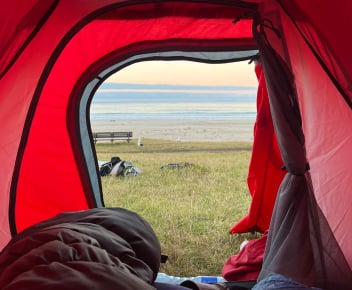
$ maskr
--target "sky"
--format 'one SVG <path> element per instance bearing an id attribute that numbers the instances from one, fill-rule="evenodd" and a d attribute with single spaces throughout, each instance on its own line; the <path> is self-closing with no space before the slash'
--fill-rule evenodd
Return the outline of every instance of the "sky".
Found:
<path id="1" fill-rule="evenodd" d="M 223 64 L 208 64 L 186 61 L 143 61 L 145 62 L 136 63 L 125 68 L 115 74 L 108 79 L 107 82 L 124 83 L 157 84 L 195 85 L 215 85 L 224 86 L 228 85 L 235 86 L 257 86 L 257 80 L 254 71 L 254 65 L 250 64 L 246 61 Z"/>

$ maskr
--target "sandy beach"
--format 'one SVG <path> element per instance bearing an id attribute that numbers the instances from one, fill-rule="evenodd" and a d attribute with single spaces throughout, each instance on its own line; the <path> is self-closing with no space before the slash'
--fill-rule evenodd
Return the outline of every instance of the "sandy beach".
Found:
<path id="1" fill-rule="evenodd" d="M 253 130 L 254 120 L 249 119 L 231 120 L 175 120 L 145 119 L 139 120 L 125 120 L 121 121 L 113 120 L 94 120 L 91 124 L 93 132 L 114 131 L 133 131 L 133 139 L 144 138 L 183 141 L 253 141 Z"/>

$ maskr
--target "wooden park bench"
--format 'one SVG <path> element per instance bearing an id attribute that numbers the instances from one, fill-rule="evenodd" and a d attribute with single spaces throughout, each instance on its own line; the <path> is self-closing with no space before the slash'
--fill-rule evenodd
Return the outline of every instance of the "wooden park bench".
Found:
<path id="1" fill-rule="evenodd" d="M 94 132 L 93 135 L 94 143 L 96 143 L 99 141 L 108 141 L 112 142 L 116 140 L 127 140 L 128 143 L 132 139 L 133 133 L 131 132 Z"/>

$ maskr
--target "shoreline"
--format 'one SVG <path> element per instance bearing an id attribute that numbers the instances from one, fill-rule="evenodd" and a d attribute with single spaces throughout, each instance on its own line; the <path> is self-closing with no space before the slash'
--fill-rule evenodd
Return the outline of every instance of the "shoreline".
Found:
<path id="1" fill-rule="evenodd" d="M 91 120 L 92 132 L 101 132 L 106 131 L 110 132 L 115 131 L 133 131 L 133 139 L 143 138 L 152 139 L 160 139 L 178 141 L 215 141 L 219 142 L 226 141 L 253 141 L 253 128 L 255 120 L 251 119 L 225 120 L 198 120 L 142 119 L 130 119 L 125 120 Z"/>

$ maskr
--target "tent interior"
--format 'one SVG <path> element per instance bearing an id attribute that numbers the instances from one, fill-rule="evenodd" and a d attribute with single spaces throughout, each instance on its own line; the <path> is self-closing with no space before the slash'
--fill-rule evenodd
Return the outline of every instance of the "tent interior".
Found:
<path id="1" fill-rule="evenodd" d="M 159 246 L 153 234 L 140 218 L 127 212 L 102 212 L 104 205 L 96 155 L 89 120 L 89 106 L 98 87 L 111 75 L 129 65 L 146 60 L 189 60 L 213 63 L 250 59 L 260 53 L 263 95 L 267 94 L 273 126 L 270 138 L 275 139 L 284 165 L 279 176 L 274 174 L 278 181 L 274 208 L 266 225 L 270 223 L 263 264 L 258 285 L 275 272 L 305 285 L 329 289 L 349 289 L 352 284 L 352 234 L 349 227 L 352 216 L 350 186 L 352 172 L 349 168 L 352 139 L 352 106 L 350 52 L 352 44 L 346 38 L 352 19 L 346 14 L 352 7 L 349 1 L 333 6 L 330 1 L 276 0 L 170 1 L 126 1 L 110 0 L 72 1 L 67 0 L 27 1 L 14 0 L 3 4 L 0 14 L 0 132 L 3 137 L 0 142 L 0 157 L 3 162 L 0 178 L 0 249 L 0 289 L 42 289 L 49 287 L 53 289 L 99 289 L 103 287 L 122 289 L 152 289 L 159 263 Z M 252 203 L 248 216 L 235 225 L 233 233 L 246 231 L 261 225 L 260 204 Z M 94 260 L 95 264 L 88 267 L 84 259 Z M 115 229 L 121 236 L 109 237 Z M 113 248 L 106 240 L 115 241 Z M 95 229 L 98 224 L 104 229 Z"/>

